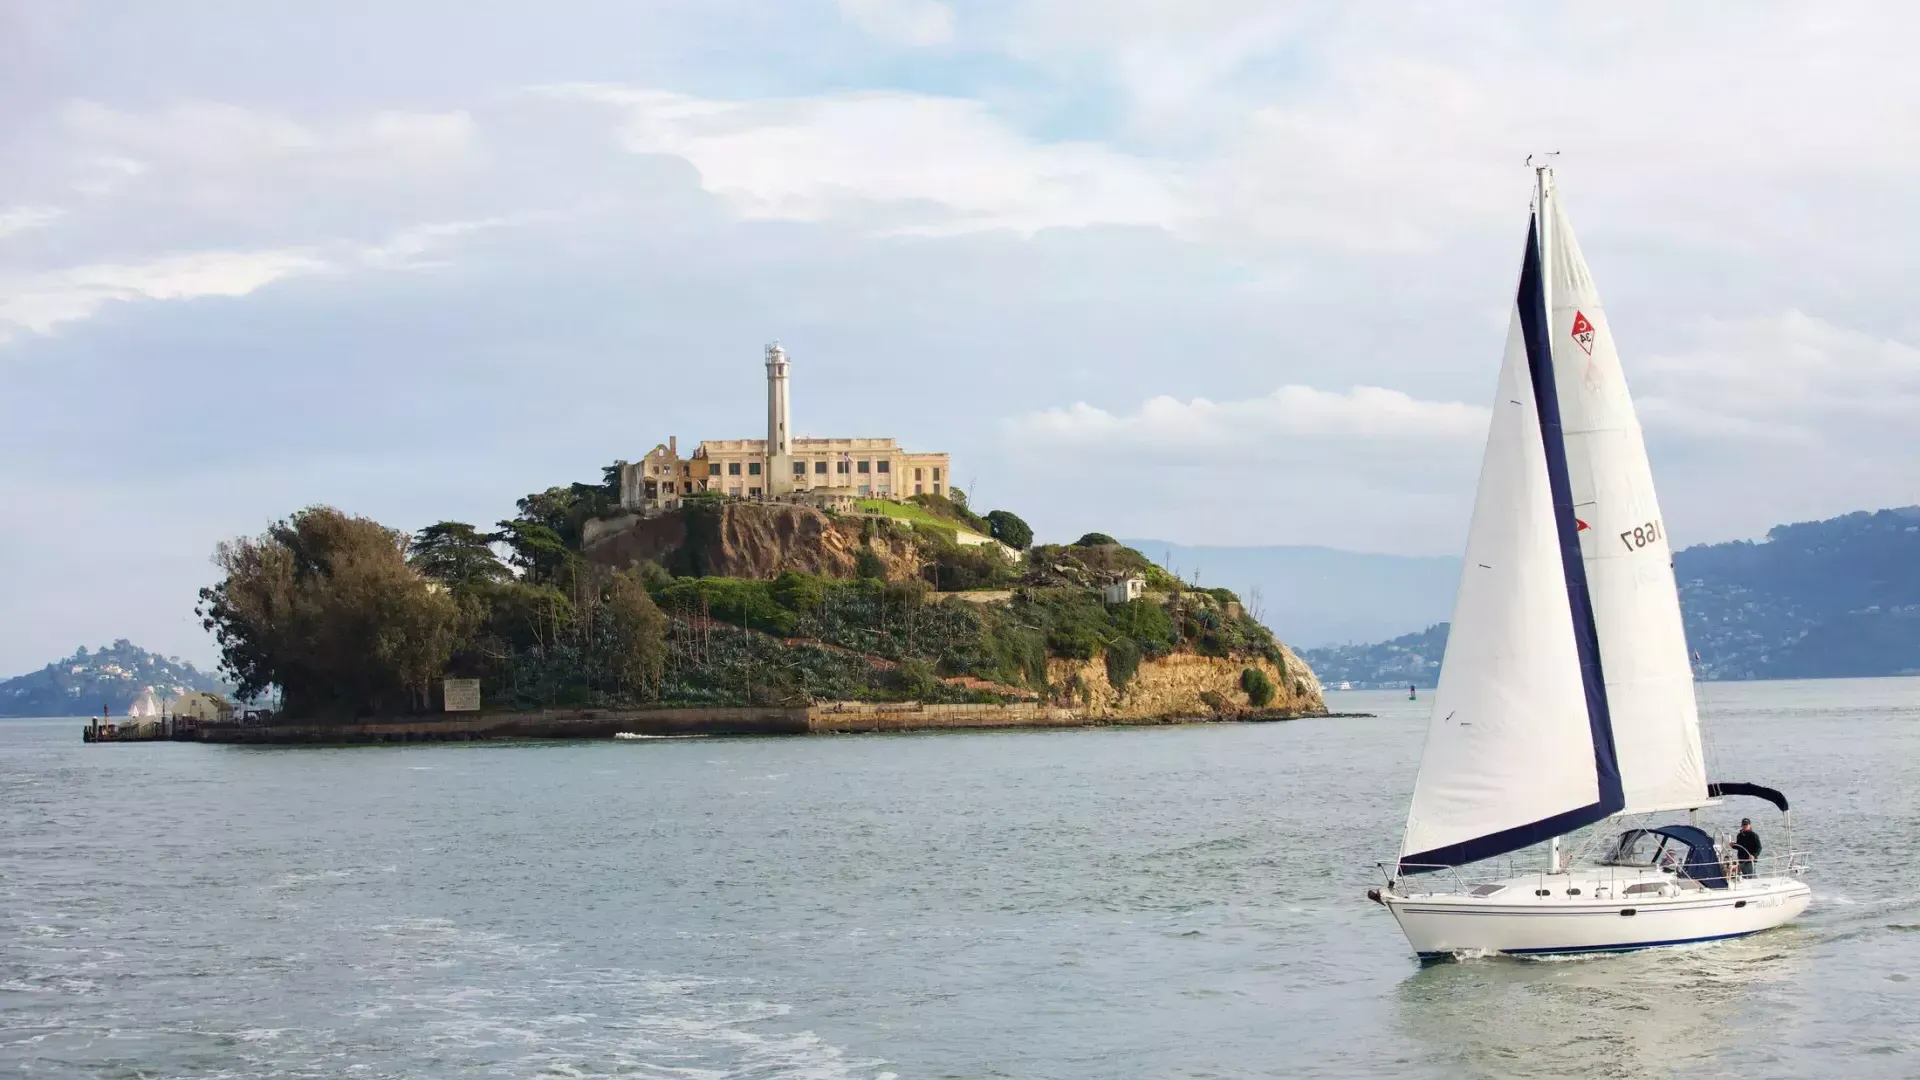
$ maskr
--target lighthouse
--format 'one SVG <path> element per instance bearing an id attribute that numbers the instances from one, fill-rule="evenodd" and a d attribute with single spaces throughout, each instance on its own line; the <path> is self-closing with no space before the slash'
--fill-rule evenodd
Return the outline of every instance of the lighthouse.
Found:
<path id="1" fill-rule="evenodd" d="M 783 348 L 776 342 L 767 346 L 765 352 L 767 376 L 766 492 L 775 496 L 791 493 L 795 487 L 792 467 L 791 448 L 791 416 L 789 392 L 789 361 Z"/>

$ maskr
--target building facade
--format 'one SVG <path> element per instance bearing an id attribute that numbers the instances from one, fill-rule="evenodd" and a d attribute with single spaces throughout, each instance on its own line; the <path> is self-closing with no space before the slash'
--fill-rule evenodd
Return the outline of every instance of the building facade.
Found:
<path id="1" fill-rule="evenodd" d="M 904 450 L 894 438 L 814 438 L 791 435 L 790 361 L 778 343 L 767 347 L 767 437 L 759 439 L 704 440 L 685 459 L 679 456 L 676 436 L 657 446 L 639 461 L 621 465 L 621 506 L 636 511 L 674 509 L 686 495 L 707 492 L 745 500 L 786 500 L 850 510 L 855 499 L 880 498 L 902 501 L 919 494 L 947 495 L 951 489 L 951 462 L 945 452 L 922 453 Z"/>

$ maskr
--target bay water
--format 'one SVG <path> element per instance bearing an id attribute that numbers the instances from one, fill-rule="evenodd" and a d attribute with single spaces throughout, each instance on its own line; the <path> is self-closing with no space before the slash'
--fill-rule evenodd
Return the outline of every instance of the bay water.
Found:
<path id="1" fill-rule="evenodd" d="M 1403 693 L 1332 693 L 1330 706 L 1378 715 L 1265 724 L 919 735 L 275 748 L 156 744 L 82 745 L 77 719 L 0 721 L 0 1077 L 492 1077 L 863 1078 L 1915 1076 L 1920 1065 L 1920 679 L 1704 684 L 1700 689 L 1713 776 L 1780 786 L 1794 801 L 1797 845 L 1812 854 L 1815 904 L 1797 925 L 1738 941 L 1599 958 L 1417 964 L 1389 915 L 1362 895 L 1395 852 L 1427 715 Z M 1771 806 L 1736 799 L 1707 813 L 1717 829 L 1753 815 L 1772 854 L 1787 844 Z"/>

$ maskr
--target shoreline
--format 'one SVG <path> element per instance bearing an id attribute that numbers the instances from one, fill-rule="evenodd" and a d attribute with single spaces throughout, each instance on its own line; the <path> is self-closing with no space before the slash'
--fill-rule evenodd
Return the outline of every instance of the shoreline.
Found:
<path id="1" fill-rule="evenodd" d="M 202 724 L 180 741 L 257 745 L 334 745 L 405 742 L 460 742 L 499 739 L 610 739 L 621 732 L 640 735 L 793 736 L 897 732 L 1163 726 L 1208 723 L 1270 723 L 1297 719 L 1366 716 L 1373 714 L 1275 710 L 1218 716 L 1115 717 L 1028 702 L 1002 705 L 832 702 L 807 706 L 552 710 L 466 715 L 456 717 L 374 719 L 342 723 L 282 722 L 267 724 Z"/>

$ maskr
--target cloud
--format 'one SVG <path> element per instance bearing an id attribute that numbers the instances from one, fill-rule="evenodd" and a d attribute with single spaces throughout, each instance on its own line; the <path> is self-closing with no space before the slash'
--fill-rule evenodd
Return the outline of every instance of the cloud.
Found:
<path id="1" fill-rule="evenodd" d="M 613 106 L 622 114 L 619 143 L 632 153 L 679 156 L 697 168 L 703 186 L 747 220 L 852 221 L 885 233 L 939 235 L 998 229 L 1028 234 L 1041 229 L 1106 224 L 1170 227 L 1181 213 L 1174 177 L 1160 167 L 1090 142 L 1041 142 L 1025 136 L 978 101 L 899 92 L 870 92 L 810 98 L 726 101 L 655 90 L 596 85 L 543 88 L 544 94 Z"/>
<path id="2" fill-rule="evenodd" d="M 64 212 L 56 207 L 32 206 L 0 208 L 0 238 L 49 226 L 61 217 Z"/>
<path id="3" fill-rule="evenodd" d="M 140 173 L 189 174 L 206 181 L 256 181 L 261 174 L 299 174 L 312 181 L 389 183 L 404 178 L 435 177 L 473 165 L 478 151 L 478 127 L 467 111 L 427 112 L 380 110 L 326 122 L 302 122 L 273 111 L 213 101 L 188 101 L 149 112 L 125 111 L 82 100 L 64 107 L 60 119 L 64 136 L 84 152 L 113 155 L 108 161 L 132 162 Z"/>
<path id="4" fill-rule="evenodd" d="M 300 248 L 179 253 L 141 260 L 105 262 L 0 278 L 0 346 L 23 333 L 47 335 L 62 325 L 91 318 L 112 302 L 179 301 L 215 297 L 240 297 L 288 279 L 360 268 L 409 271 L 442 268 L 447 262 L 421 258 L 458 238 L 503 224 L 497 220 L 430 223 L 407 228 L 372 244 L 337 244 Z"/>
<path id="5" fill-rule="evenodd" d="M 954 14 L 949 6 L 936 0 L 835 0 L 844 19 L 877 38 L 914 46 L 933 46 L 950 42 L 954 35 Z"/>
<path id="6" fill-rule="evenodd" d="M 1692 344 L 1685 349 L 1651 355 L 1640 365 L 1641 411 L 1667 437 L 1691 439 L 1744 439 L 1847 443 L 1870 437 L 1873 430 L 1907 432 L 1920 412 L 1920 347 L 1844 327 L 1793 309 L 1779 313 L 1736 320 L 1704 319 L 1694 324 Z"/>
<path id="7" fill-rule="evenodd" d="M 1156 455 L 1211 455 L 1228 450 L 1241 457 L 1297 440 L 1334 439 L 1391 442 L 1404 447 L 1425 442 L 1476 444 L 1485 437 L 1489 414 L 1486 408 L 1455 402 L 1422 401 L 1396 390 L 1358 385 L 1344 394 L 1291 384 L 1262 397 L 1217 403 L 1200 397 L 1185 401 L 1168 396 L 1153 397 L 1128 414 L 1118 415 L 1082 402 L 1028 414 L 1008 421 L 1009 433 L 1026 441 L 1063 448 Z"/>
<path id="8" fill-rule="evenodd" d="M 213 251 L 175 255 L 134 263 L 101 263 L 31 275 L 11 280 L 0 279 L 0 343 L 9 339 L 9 330 L 47 334 L 61 324 L 89 318 L 111 302 L 139 300 L 188 300 L 206 297 L 238 297 L 285 278 L 330 270 L 332 265 L 309 250 Z"/>

